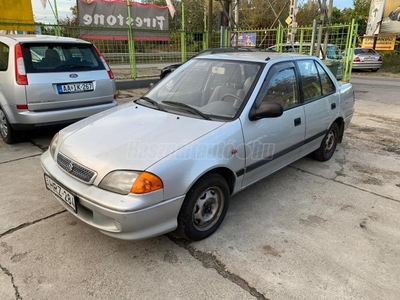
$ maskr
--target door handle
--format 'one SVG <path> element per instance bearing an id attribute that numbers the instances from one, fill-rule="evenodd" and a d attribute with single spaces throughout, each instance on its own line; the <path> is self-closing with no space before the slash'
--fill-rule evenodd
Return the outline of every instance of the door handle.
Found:
<path id="1" fill-rule="evenodd" d="M 336 103 L 332 103 L 331 106 L 332 111 L 333 110 L 336 109 Z"/>
<path id="2" fill-rule="evenodd" d="M 294 119 L 294 126 L 299 126 L 301 123 L 301 118 L 298 118 Z"/>

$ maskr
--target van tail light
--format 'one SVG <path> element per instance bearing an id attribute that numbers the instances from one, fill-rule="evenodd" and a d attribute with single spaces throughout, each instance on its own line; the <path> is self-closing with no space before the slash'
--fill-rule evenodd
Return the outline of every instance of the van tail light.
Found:
<path id="1" fill-rule="evenodd" d="M 355 57 L 353 61 L 356 62 L 360 62 L 360 58 L 359 57 Z"/>
<path id="2" fill-rule="evenodd" d="M 19 110 L 28 110 L 28 105 L 16 105 L 16 108 Z"/>
<path id="3" fill-rule="evenodd" d="M 103 64 L 106 69 L 110 79 L 113 79 L 114 77 L 113 73 L 105 59 L 103 55 L 95 45 L 94 47 L 99 57 Z"/>
<path id="4" fill-rule="evenodd" d="M 15 61 L 16 77 L 16 81 L 18 85 L 27 85 L 28 81 L 25 67 L 24 62 L 23 54 L 21 44 L 16 44 L 15 47 Z"/>

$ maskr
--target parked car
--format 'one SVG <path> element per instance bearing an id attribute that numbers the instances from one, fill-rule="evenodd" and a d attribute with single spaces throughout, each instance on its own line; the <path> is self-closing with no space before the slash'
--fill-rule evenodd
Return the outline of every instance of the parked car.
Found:
<path id="1" fill-rule="evenodd" d="M 116 106 L 116 88 L 113 74 L 103 56 L 93 44 L 79 39 L 39 35 L 0 35 L 0 134 L 6 143 L 12 143 L 17 141 L 22 131 L 37 127 L 62 123 L 69 123 Z"/>
<path id="2" fill-rule="evenodd" d="M 383 61 L 382 56 L 373 49 L 369 48 L 355 48 L 354 51 L 354 55 L 353 60 L 352 69 L 365 69 L 370 70 L 374 72 L 376 72 L 382 67 Z"/>
<path id="3" fill-rule="evenodd" d="M 315 57 L 276 53 L 242 53 L 216 54 L 191 59 L 137 100 L 83 120 L 61 130 L 53 139 L 48 149 L 41 157 L 41 164 L 45 174 L 45 186 L 65 208 L 79 219 L 107 235 L 122 239 L 143 239 L 176 230 L 174 234 L 190 240 L 201 240 L 215 232 L 225 217 L 231 196 L 302 157 L 310 154 L 319 161 L 326 161 L 332 157 L 353 115 L 354 95 L 351 83 L 339 83 L 322 61 Z"/>
<path id="4" fill-rule="evenodd" d="M 211 48 L 203 50 L 199 52 L 191 58 L 211 54 L 221 53 L 240 52 L 250 52 L 254 51 L 250 48 L 240 47 L 218 47 L 214 48 Z M 184 63 L 175 63 L 177 64 L 172 64 L 165 67 L 161 70 L 160 75 L 160 79 L 162 79 L 167 76 L 172 72 L 182 65 Z"/>
<path id="5" fill-rule="evenodd" d="M 325 63 L 328 65 L 332 62 L 337 63 L 338 65 L 336 76 L 337 80 L 341 80 L 343 77 L 343 57 L 340 50 L 336 45 L 332 44 L 327 44 L 326 55 L 325 60 L 329 63 Z M 301 43 L 284 43 L 281 45 L 283 53 L 295 53 L 306 54 L 306 55 L 310 54 L 311 47 L 311 43 L 306 43 L 299 44 Z M 275 45 L 268 48 L 268 50 L 273 51 L 277 51 L 277 46 Z M 323 56 L 323 45 L 321 45 L 319 56 L 321 59 Z"/>

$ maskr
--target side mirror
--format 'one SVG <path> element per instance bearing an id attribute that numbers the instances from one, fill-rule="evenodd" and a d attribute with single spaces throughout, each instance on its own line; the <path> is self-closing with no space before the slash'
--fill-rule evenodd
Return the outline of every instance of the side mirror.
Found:
<path id="1" fill-rule="evenodd" d="M 254 109 L 254 108 L 250 111 L 249 118 L 252 122 L 253 121 L 265 118 L 273 118 L 280 117 L 283 113 L 283 108 L 281 104 L 277 102 L 273 102 L 269 103 L 267 102 L 263 102 L 258 109 Z"/>

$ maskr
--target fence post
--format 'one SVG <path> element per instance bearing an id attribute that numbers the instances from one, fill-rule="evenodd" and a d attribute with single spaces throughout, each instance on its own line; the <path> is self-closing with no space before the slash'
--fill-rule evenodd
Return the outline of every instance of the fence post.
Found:
<path id="1" fill-rule="evenodd" d="M 137 76 L 137 70 L 136 65 L 135 54 L 134 39 L 132 26 L 131 22 L 129 22 L 128 29 L 128 46 L 129 56 L 130 66 L 131 78 L 136 80 Z M 128 19 L 131 20 L 130 2 L 127 0 L 127 9 Z"/>
<path id="2" fill-rule="evenodd" d="M 184 3 L 182 0 L 182 23 L 181 40 L 181 58 L 182 62 L 185 62 L 187 58 L 186 47 L 186 40 L 185 23 L 184 7 Z"/>

